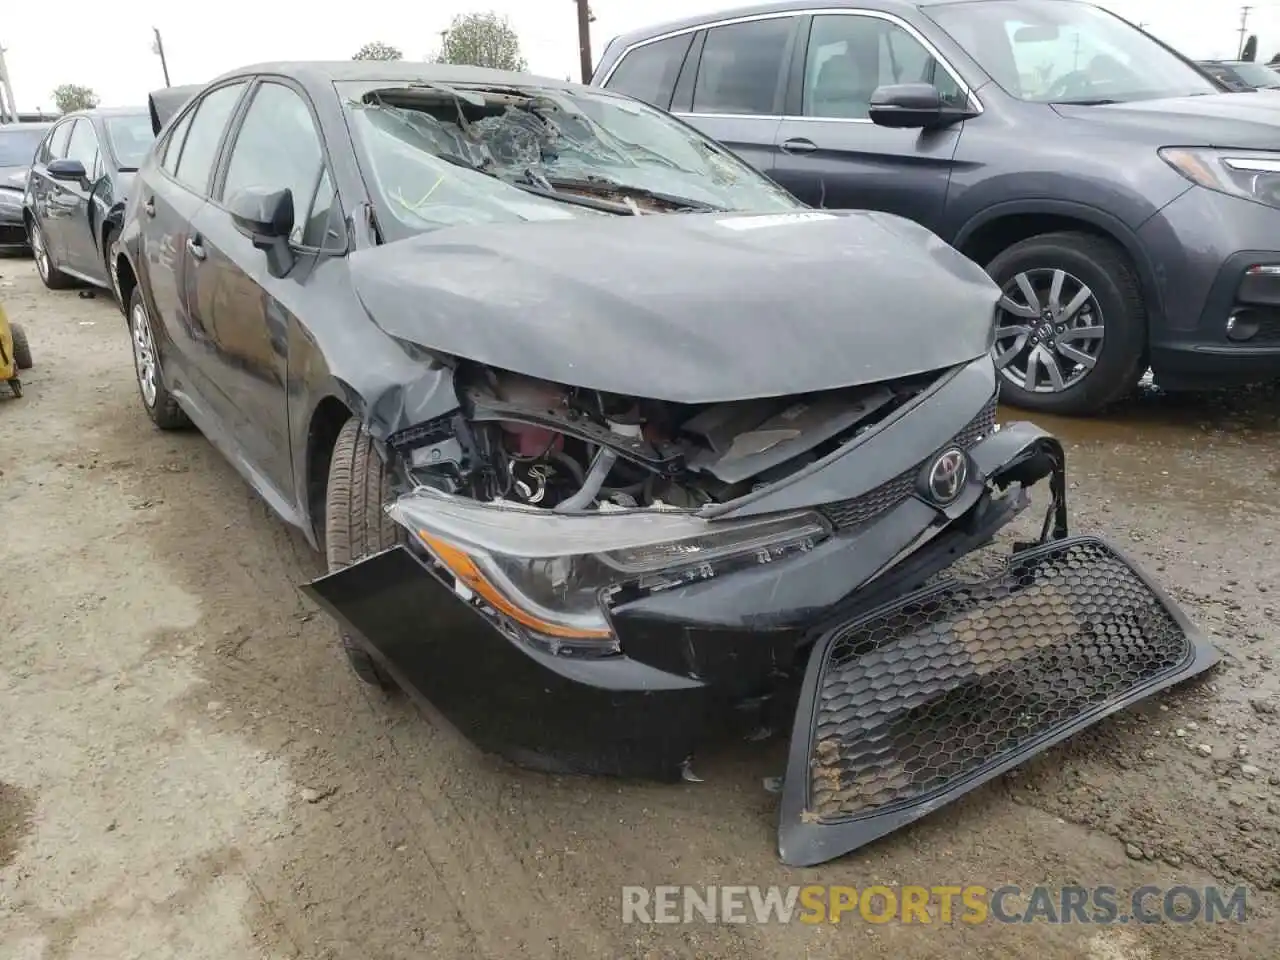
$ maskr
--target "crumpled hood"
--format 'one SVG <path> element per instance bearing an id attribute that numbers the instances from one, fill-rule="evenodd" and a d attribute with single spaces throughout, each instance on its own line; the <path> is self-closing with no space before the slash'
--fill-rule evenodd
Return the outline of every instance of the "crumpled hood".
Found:
<path id="1" fill-rule="evenodd" d="M 929 231 L 905 219 L 882 213 L 799 211 L 775 216 L 673 214 L 447 228 L 351 255 L 349 261 L 354 287 L 369 315 L 387 334 L 436 351 L 574 386 L 676 402 L 705 403 L 817 391 L 898 378 L 967 362 L 987 352 L 999 291 L 982 270 Z"/>
<path id="2" fill-rule="evenodd" d="M 1154 146 L 1194 146 L 1268 150 L 1280 150 L 1280 97 L 1258 93 L 1224 93 L 1095 106 L 1058 105 L 1053 108 L 1063 117 L 1116 127 L 1118 134 L 1129 139 L 1150 140 Z"/>

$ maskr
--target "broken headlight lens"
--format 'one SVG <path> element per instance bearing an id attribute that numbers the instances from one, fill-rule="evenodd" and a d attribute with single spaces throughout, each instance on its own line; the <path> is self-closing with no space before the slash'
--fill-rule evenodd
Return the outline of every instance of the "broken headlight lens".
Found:
<path id="1" fill-rule="evenodd" d="M 639 510 L 565 515 L 511 504 L 481 503 L 429 488 L 419 488 L 388 507 L 389 516 L 415 536 L 455 578 L 455 590 L 465 598 L 480 601 L 525 639 L 550 652 L 566 655 L 596 655 L 619 652 L 606 607 L 609 597 L 628 584 L 652 590 L 714 576 L 731 565 L 769 562 L 791 552 L 807 550 L 830 533 L 820 517 L 808 512 L 741 520 L 708 521 L 680 511 Z"/>

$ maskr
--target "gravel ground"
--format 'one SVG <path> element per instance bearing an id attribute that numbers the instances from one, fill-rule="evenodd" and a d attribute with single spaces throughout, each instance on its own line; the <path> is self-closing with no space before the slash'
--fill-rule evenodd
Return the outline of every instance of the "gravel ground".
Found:
<path id="1" fill-rule="evenodd" d="M 137 401 L 123 319 L 110 300 L 44 291 L 28 260 L 0 259 L 0 301 L 28 330 L 36 360 L 21 401 L 0 397 L 0 650 L 0 957 L 10 960 L 486 957 L 1021 957 L 1138 960 L 1275 956 L 1280 868 L 1280 683 L 1276 674 L 1280 520 L 1275 505 L 1280 399 L 1268 392 L 1182 401 L 1149 393 L 1106 422 L 1053 423 L 1069 444 L 1075 529 L 1107 533 L 1150 567 L 1226 654 L 1214 672 L 1108 721 L 912 827 L 820 869 L 789 871 L 774 858 L 776 799 L 762 788 L 762 777 L 782 772 L 782 745 L 746 745 L 698 764 L 704 783 L 674 787 L 533 775 L 484 756 L 401 699 L 370 692 L 349 674 L 330 625 L 294 588 L 321 570 L 303 539 L 276 520 L 199 434 L 155 432 Z M 623 884 L 1112 884 L 1249 884 L 1248 924 L 1123 926 L 1046 925 L 622 925 L 619 893 Z"/>

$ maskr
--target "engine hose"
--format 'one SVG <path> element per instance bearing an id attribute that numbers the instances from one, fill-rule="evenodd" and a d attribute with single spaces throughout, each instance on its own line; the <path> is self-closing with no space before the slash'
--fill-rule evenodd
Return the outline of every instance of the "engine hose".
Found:
<path id="1" fill-rule="evenodd" d="M 585 483 L 585 474 L 580 464 L 570 456 L 562 451 L 552 451 L 547 458 L 562 467 L 571 474 L 580 486 Z"/>
<path id="2" fill-rule="evenodd" d="M 606 447 L 599 447 L 583 485 L 578 492 L 555 507 L 553 513 L 575 512 L 584 509 L 594 502 L 617 459 L 617 453 Z"/>

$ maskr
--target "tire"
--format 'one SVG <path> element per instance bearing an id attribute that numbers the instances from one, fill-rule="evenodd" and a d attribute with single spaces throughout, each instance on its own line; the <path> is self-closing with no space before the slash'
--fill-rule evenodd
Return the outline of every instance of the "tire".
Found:
<path id="1" fill-rule="evenodd" d="M 325 548 L 329 573 L 336 572 L 366 557 L 405 542 L 403 531 L 381 509 L 392 495 L 389 473 L 372 440 L 357 420 L 352 417 L 341 429 L 332 454 L 326 490 L 325 519 Z M 394 689 L 394 684 L 370 653 L 355 639 L 343 633 L 340 638 L 343 649 L 354 672 L 365 683 L 387 690 Z"/>
<path id="2" fill-rule="evenodd" d="M 135 288 L 131 298 L 129 312 L 129 333 L 134 356 L 135 377 L 139 390 L 139 396 L 148 415 L 155 425 L 162 430 L 175 430 L 189 427 L 192 423 L 165 386 L 148 312 L 140 288 Z"/>
<path id="3" fill-rule="evenodd" d="M 55 290 L 69 289 L 75 286 L 76 281 L 58 269 L 47 248 L 43 232 L 37 220 L 33 216 L 30 228 L 30 244 L 41 280 L 48 289 Z"/>
<path id="4" fill-rule="evenodd" d="M 108 230 L 104 237 L 102 254 L 104 273 L 107 289 L 113 299 L 118 301 L 117 288 L 114 278 L 113 260 L 111 254 L 111 247 L 115 240 L 117 230 Z"/>
<path id="5" fill-rule="evenodd" d="M 993 353 L 1000 369 L 1000 394 L 1002 401 L 1023 409 L 1059 415 L 1092 415 L 1132 393 L 1144 372 L 1147 334 L 1147 315 L 1136 273 L 1125 251 L 1109 240 L 1085 233 L 1064 232 L 1042 235 L 1014 244 L 993 259 L 986 270 L 1004 292 L 1024 314 L 1001 311 L 997 326 L 1010 331 L 1026 328 L 1036 340 L 998 337 Z M 1034 305 L 1017 281 L 1020 276 L 1032 281 L 1047 277 L 1051 287 L 1058 271 L 1064 274 L 1059 302 L 1064 309 L 1075 299 L 1070 290 L 1087 287 L 1092 298 L 1071 317 L 1057 316 L 1041 349 L 1052 355 L 1064 388 L 1051 391 L 1028 389 L 1026 373 L 1046 314 L 1033 320 L 1027 315 L 1035 306 L 1047 306 L 1042 288 Z M 1038 359 L 1033 386 L 1048 381 L 1047 365 Z M 1003 365 L 1000 360 L 1021 342 L 1023 350 Z M 1100 328 L 1101 338 L 1080 338 L 1081 331 Z M 1092 367 L 1071 358 L 1091 351 Z M 1058 353 L 1064 346 L 1073 352 L 1070 358 Z"/>
<path id="6" fill-rule="evenodd" d="M 28 341 L 23 327 L 15 323 L 10 326 L 13 349 L 13 356 L 17 369 L 24 370 L 32 368 L 33 360 Z"/>

